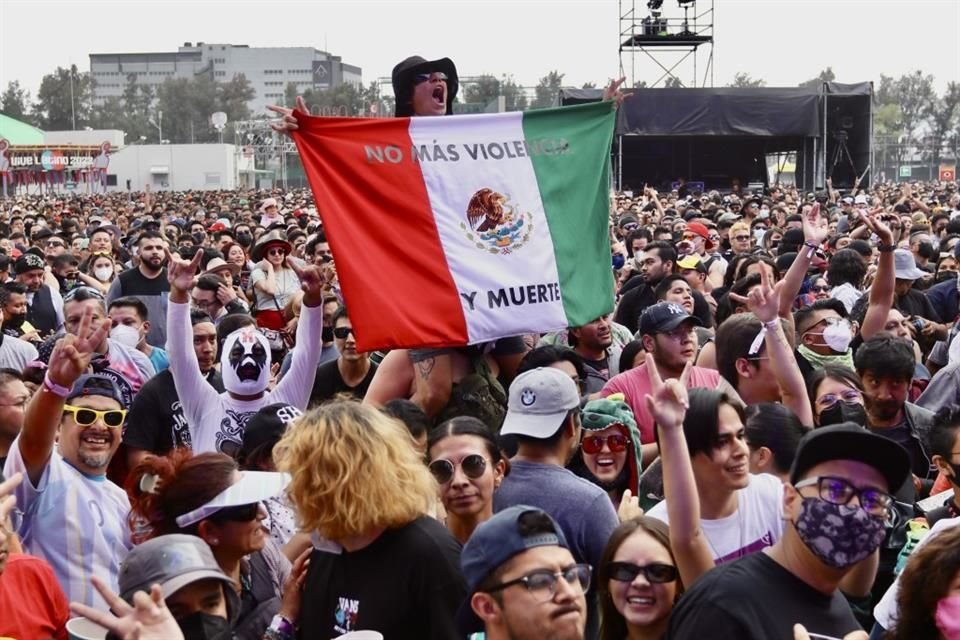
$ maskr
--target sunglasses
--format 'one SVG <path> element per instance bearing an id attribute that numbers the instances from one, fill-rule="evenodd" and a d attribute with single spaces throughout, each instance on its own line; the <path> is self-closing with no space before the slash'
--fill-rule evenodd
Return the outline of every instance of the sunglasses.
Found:
<path id="1" fill-rule="evenodd" d="M 270 255 L 286 255 L 286 251 L 284 249 L 280 248 L 271 248 L 267 250 L 267 254 Z"/>
<path id="2" fill-rule="evenodd" d="M 627 562 L 611 562 L 608 566 L 610 578 L 622 582 L 633 582 L 641 572 L 649 583 L 669 583 L 675 581 L 679 575 L 676 566 L 660 563 L 653 563 L 645 566 L 641 566 Z"/>
<path id="3" fill-rule="evenodd" d="M 101 411 L 69 405 L 64 405 L 63 409 L 65 413 L 71 413 L 75 422 L 80 426 L 89 426 L 95 423 L 99 418 L 107 427 L 114 428 L 118 428 L 122 426 L 125 420 L 127 414 L 127 410 L 111 410 Z"/>
<path id="4" fill-rule="evenodd" d="M 333 329 L 333 333 L 336 338 L 341 339 L 346 339 L 350 333 L 354 332 L 353 331 L 352 327 L 345 327 L 341 326 Z"/>
<path id="5" fill-rule="evenodd" d="M 748 235 L 738 235 L 734 237 L 734 239 L 739 242 L 745 242 L 750 240 L 752 238 Z"/>
<path id="6" fill-rule="evenodd" d="M 251 503 L 249 504 L 225 508 L 216 512 L 211 518 L 216 520 L 238 522 L 249 522 L 257 518 L 259 511 L 259 503 Z"/>
<path id="7" fill-rule="evenodd" d="M 486 459 L 480 454 L 473 454 L 465 456 L 458 464 L 463 472 L 468 478 L 475 479 L 481 477 L 484 473 L 486 469 L 487 463 Z M 431 472 L 439 484 L 445 484 L 451 480 L 455 472 L 455 465 L 451 461 L 443 459 L 439 459 L 430 463 L 428 467 Z"/>
<path id="8" fill-rule="evenodd" d="M 624 435 L 618 434 L 614 434 L 605 437 L 595 435 L 585 437 L 582 442 L 582 448 L 584 453 L 591 454 L 596 454 L 602 451 L 605 442 L 611 452 L 618 453 L 626 450 L 629 445 L 629 441 Z"/>
<path id="9" fill-rule="evenodd" d="M 95 298 L 100 300 L 104 300 L 104 296 L 99 290 L 92 287 L 84 286 L 72 288 L 63 298 L 64 302 L 69 302 L 75 298 L 79 294 L 83 292 L 85 298 L 89 299 L 90 297 Z"/>
<path id="10" fill-rule="evenodd" d="M 812 288 L 811 286 L 811 291 L 815 293 L 825 293 L 830 291 L 830 287 L 828 286 L 813 286 Z"/>
<path id="11" fill-rule="evenodd" d="M 435 79 L 439 81 L 447 81 L 448 77 L 445 73 L 437 71 L 438 72 L 424 73 L 419 73 L 414 76 L 414 85 L 418 85 L 425 82 Z"/>

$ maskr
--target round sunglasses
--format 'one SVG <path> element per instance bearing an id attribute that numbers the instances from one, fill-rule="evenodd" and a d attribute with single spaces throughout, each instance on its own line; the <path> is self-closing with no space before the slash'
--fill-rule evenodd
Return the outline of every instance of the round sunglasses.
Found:
<path id="1" fill-rule="evenodd" d="M 458 463 L 463 472 L 468 478 L 475 479 L 481 477 L 485 472 L 487 465 L 486 459 L 481 454 L 471 454 L 466 456 Z M 439 484 L 445 484 L 451 480 L 455 472 L 455 465 L 451 461 L 443 459 L 438 459 L 430 463 L 428 467 L 431 472 Z"/>
<path id="2" fill-rule="evenodd" d="M 611 452 L 618 453 L 626 450 L 629 445 L 629 440 L 624 436 L 620 434 L 614 434 L 607 437 L 595 435 L 585 437 L 582 442 L 582 448 L 584 453 L 591 454 L 596 454 L 601 452 L 605 442 Z"/>
<path id="3" fill-rule="evenodd" d="M 649 583 L 669 583 L 675 581 L 679 575 L 676 566 L 662 563 L 653 563 L 645 566 L 641 566 L 627 562 L 612 562 L 607 565 L 610 579 L 622 582 L 633 582 L 641 572 Z"/>

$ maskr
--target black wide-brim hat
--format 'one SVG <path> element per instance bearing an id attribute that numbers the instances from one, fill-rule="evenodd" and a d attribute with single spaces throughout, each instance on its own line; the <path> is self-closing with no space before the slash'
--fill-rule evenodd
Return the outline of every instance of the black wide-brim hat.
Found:
<path id="1" fill-rule="evenodd" d="M 443 72 L 447 77 L 447 107 L 446 114 L 450 115 L 453 111 L 452 106 L 457 94 L 459 85 L 456 67 L 451 59 L 445 58 L 429 61 L 420 56 L 411 56 L 397 64 L 392 71 L 392 82 L 395 98 L 395 117 L 408 117 L 413 115 L 411 102 L 413 91 L 413 79 L 416 74 L 437 71 Z"/>

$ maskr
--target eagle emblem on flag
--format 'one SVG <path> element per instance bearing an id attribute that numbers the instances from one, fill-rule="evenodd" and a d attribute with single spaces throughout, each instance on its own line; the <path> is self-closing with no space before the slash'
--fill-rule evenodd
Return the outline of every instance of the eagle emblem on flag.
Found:
<path id="1" fill-rule="evenodd" d="M 533 230 L 532 217 L 529 213 L 518 212 L 515 206 L 511 205 L 509 196 L 500 193 L 487 186 L 476 191 L 471 197 L 466 208 L 466 223 L 462 222 L 460 226 L 466 233 L 467 239 L 475 243 L 478 248 L 493 253 L 508 254 L 521 247 L 527 242 Z"/>

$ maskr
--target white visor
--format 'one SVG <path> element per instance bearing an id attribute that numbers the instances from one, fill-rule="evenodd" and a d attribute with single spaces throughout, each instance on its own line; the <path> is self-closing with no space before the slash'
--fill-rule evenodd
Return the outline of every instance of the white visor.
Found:
<path id="1" fill-rule="evenodd" d="M 287 473 L 275 472 L 242 471 L 240 480 L 223 491 L 203 506 L 177 517 L 176 522 L 179 527 L 184 528 L 206 519 L 222 509 L 237 506 L 261 502 L 279 494 L 284 490 L 291 480 L 291 476 Z"/>

